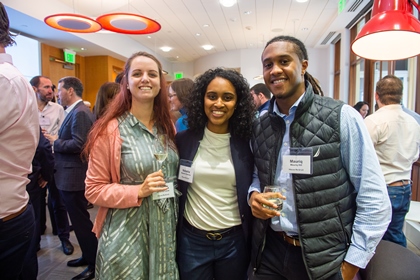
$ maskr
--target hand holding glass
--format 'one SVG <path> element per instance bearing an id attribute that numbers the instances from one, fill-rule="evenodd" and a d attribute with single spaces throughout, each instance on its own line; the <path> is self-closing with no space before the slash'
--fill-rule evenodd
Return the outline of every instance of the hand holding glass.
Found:
<path id="1" fill-rule="evenodd" d="M 168 154 L 168 138 L 166 134 L 161 134 L 157 135 L 153 143 L 153 151 L 155 159 L 158 161 L 159 165 L 159 169 L 161 169 L 163 163 L 166 159 Z"/>
<path id="2" fill-rule="evenodd" d="M 276 195 L 270 196 L 269 195 L 265 197 L 268 201 L 276 205 L 277 205 L 278 208 L 271 207 L 263 204 L 263 208 L 264 207 L 268 209 L 273 210 L 280 212 L 282 216 L 284 216 L 282 212 L 281 211 L 283 207 L 283 203 L 284 199 L 280 198 Z M 275 186 L 271 185 L 269 186 L 265 186 L 264 189 L 264 193 L 268 194 L 272 193 L 270 194 L 278 193 L 284 196 L 284 192 L 286 191 L 279 186 Z"/>

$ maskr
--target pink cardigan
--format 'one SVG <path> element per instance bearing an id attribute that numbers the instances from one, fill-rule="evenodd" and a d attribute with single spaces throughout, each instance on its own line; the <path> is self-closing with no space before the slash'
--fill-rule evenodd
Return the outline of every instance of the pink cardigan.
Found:
<path id="1" fill-rule="evenodd" d="M 118 128 L 118 121 L 115 119 L 110 121 L 105 134 L 98 137 L 95 142 L 90 154 L 88 168 L 85 182 L 86 186 L 85 193 L 87 200 L 93 204 L 100 206 L 98 211 L 92 231 L 99 237 L 109 208 L 122 208 L 140 207 L 142 200 L 138 197 L 139 185 L 126 185 L 120 184 L 120 161 L 122 140 Z"/>

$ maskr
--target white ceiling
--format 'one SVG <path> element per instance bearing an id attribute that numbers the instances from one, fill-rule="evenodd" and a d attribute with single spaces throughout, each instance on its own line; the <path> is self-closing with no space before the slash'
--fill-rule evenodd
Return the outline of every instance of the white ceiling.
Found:
<path id="1" fill-rule="evenodd" d="M 340 32 L 371 0 L 349 0 L 344 11 L 338 15 L 338 0 L 310 0 L 305 3 L 299 3 L 294 0 L 240 0 L 230 8 L 222 7 L 217 0 L 30 0 L 2 0 L 3 4 L 6 5 L 13 30 L 17 31 L 59 48 L 71 48 L 81 56 L 98 55 L 111 55 L 123 60 L 131 54 L 126 52 L 127 46 L 132 44 L 134 48 L 141 45 L 172 62 L 189 62 L 212 53 L 249 48 L 262 48 L 270 38 L 279 35 L 292 35 L 303 41 L 307 47 L 325 47 L 325 39 L 332 32 Z M 148 35 L 94 34 L 83 34 L 69 33 L 53 29 L 42 21 L 48 15 L 61 12 L 82 14 L 94 18 L 102 14 L 116 12 L 136 13 L 155 20 L 161 24 L 161 31 Z M 201 46 L 208 44 L 215 46 L 212 50 L 206 51 Z M 160 50 L 162 46 L 172 47 L 171 51 L 166 53 Z M 351 7 L 353 11 L 347 12 Z M 81 48 L 88 49 L 83 52 Z"/>

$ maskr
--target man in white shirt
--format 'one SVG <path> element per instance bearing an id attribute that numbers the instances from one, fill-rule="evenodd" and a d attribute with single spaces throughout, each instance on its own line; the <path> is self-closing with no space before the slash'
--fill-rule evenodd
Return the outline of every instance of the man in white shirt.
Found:
<path id="1" fill-rule="evenodd" d="M 397 76 L 389 75 L 384 77 L 377 83 L 376 88 L 375 98 L 379 108 L 374 114 L 366 117 L 365 122 L 374 145 L 385 179 L 392 207 L 392 219 L 383 238 L 385 240 L 391 241 L 406 247 L 406 239 L 402 230 L 405 217 L 409 209 L 411 194 L 411 176 L 412 164 L 419 158 L 420 132 L 420 126 L 413 117 L 404 112 L 401 105 L 403 90 L 403 85 L 401 81 Z"/>
<path id="2" fill-rule="evenodd" d="M 52 142 L 53 136 L 57 136 L 60 127 L 64 120 L 64 110 L 62 106 L 51 101 L 53 99 L 54 95 L 52 88 L 53 86 L 52 82 L 48 77 L 42 76 L 35 76 L 30 81 L 31 84 L 37 98 L 39 122 L 45 137 Z M 51 221 L 53 225 L 53 233 L 54 231 L 54 224 L 56 228 L 56 233 L 61 241 L 64 254 L 69 255 L 73 254 L 74 248 L 69 239 L 69 233 L 70 231 L 67 210 L 61 198 L 53 178 L 47 185 L 48 191 L 48 201 L 50 212 Z M 45 211 L 45 205 L 40 203 L 37 205 L 43 207 Z M 39 224 L 40 222 L 40 217 L 36 217 Z M 37 240 L 41 240 L 39 236 Z"/>
<path id="3" fill-rule="evenodd" d="M 4 5 L 0 1 L 0 91 L 1 95 L 0 108 L 0 149 L 1 153 L 0 160 L 0 279 L 18 279 L 23 267 L 23 263 L 33 237 L 35 223 L 32 205 L 28 204 L 29 196 L 26 190 L 26 186 L 29 182 L 28 176 L 32 171 L 31 163 L 37 147 L 39 138 L 39 124 L 37 113 L 36 100 L 32 89 L 26 78 L 12 65 L 12 57 L 5 52 L 5 48 L 15 43 L 9 31 L 9 21 Z M 34 265 L 34 269 L 38 269 L 35 261 Z"/>

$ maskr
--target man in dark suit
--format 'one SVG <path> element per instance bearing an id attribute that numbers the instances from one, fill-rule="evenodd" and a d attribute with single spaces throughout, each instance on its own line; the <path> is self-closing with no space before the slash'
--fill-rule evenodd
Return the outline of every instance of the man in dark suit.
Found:
<path id="1" fill-rule="evenodd" d="M 72 279 L 93 279 L 95 272 L 95 262 L 97 246 L 97 239 L 92 231 L 93 225 L 86 207 L 87 201 L 84 194 L 85 190 L 85 178 L 88 165 L 87 162 L 82 160 L 80 156 L 82 149 L 87 139 L 88 133 L 95 119 L 91 111 L 86 107 L 82 101 L 83 86 L 80 80 L 75 77 L 66 77 L 59 80 L 58 87 L 58 92 L 59 102 L 66 107 L 65 114 L 66 116 L 60 129 L 58 135 L 58 139 L 54 140 L 55 166 L 56 170 L 55 177 L 56 184 L 65 203 L 79 244 L 82 251 L 82 257 L 78 259 L 69 261 L 67 265 L 73 267 L 89 265 L 84 271 Z"/>

